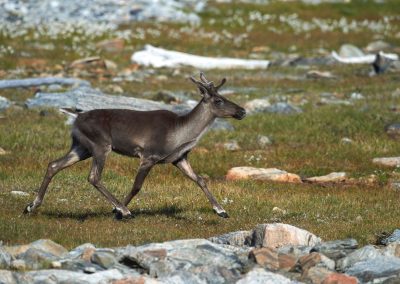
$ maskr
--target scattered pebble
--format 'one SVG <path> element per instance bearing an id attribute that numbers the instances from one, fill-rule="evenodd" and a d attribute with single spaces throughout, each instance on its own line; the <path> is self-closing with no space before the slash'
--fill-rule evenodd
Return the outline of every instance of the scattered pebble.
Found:
<path id="1" fill-rule="evenodd" d="M 19 196 L 29 196 L 29 193 L 28 193 L 21 191 L 12 191 L 10 192 L 12 195 Z"/>

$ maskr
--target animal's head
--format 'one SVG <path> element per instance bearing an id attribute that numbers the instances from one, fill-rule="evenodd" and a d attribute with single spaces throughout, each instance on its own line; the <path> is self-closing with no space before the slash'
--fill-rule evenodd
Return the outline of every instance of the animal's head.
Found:
<path id="1" fill-rule="evenodd" d="M 245 117 L 246 113 L 245 109 L 234 103 L 225 98 L 218 93 L 219 89 L 225 84 L 226 80 L 224 77 L 216 87 L 212 81 L 210 82 L 206 79 L 203 73 L 200 73 L 200 82 L 192 77 L 190 77 L 191 81 L 197 86 L 203 98 L 202 102 L 207 106 L 216 117 L 232 117 L 239 120 L 243 119 Z"/>

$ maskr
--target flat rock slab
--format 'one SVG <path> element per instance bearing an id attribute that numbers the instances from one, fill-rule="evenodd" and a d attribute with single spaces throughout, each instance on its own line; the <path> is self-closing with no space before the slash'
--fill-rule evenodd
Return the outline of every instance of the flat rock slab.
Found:
<path id="1" fill-rule="evenodd" d="M 89 82 L 84 80 L 73 78 L 50 77 L 45 77 L 43 78 L 30 78 L 24 79 L 4 80 L 0 80 L 0 89 L 15 88 L 22 88 L 39 86 L 46 85 L 55 85 L 53 84 L 62 85 L 77 85 L 90 86 Z"/>
<path id="2" fill-rule="evenodd" d="M 298 228 L 288 224 L 278 223 L 271 224 L 266 224 L 258 225 L 253 231 L 253 245 L 257 247 L 266 247 L 277 248 L 290 245 L 297 246 L 315 246 L 321 243 L 321 239 L 309 232 L 300 228 Z"/>
<path id="3" fill-rule="evenodd" d="M 140 65 L 149 66 L 156 68 L 160 68 L 164 67 L 171 68 L 175 68 L 185 66 L 189 66 L 203 70 L 208 69 L 266 69 L 270 63 L 268 60 L 252 60 L 232 58 L 217 58 L 194 55 L 182 52 L 168 50 L 154 47 L 150 45 L 146 45 L 144 50 L 135 52 L 131 57 L 131 61 Z"/>
<path id="4" fill-rule="evenodd" d="M 142 267 L 150 276 L 159 278 L 168 277 L 173 273 L 184 271 L 197 274 L 197 277 L 207 282 L 219 283 L 232 281 L 239 277 L 241 269 L 244 265 L 239 258 L 234 249 L 217 245 L 209 241 L 202 239 L 192 239 L 190 240 L 180 240 L 162 243 L 157 243 L 136 247 L 127 247 L 122 258 L 122 263 L 133 263 L 137 266 Z"/>
<path id="5" fill-rule="evenodd" d="M 242 167 L 234 167 L 229 170 L 226 176 L 226 180 L 236 180 L 247 179 L 267 181 L 287 182 L 292 183 L 302 183 L 300 176 L 281 170 L 274 168 L 268 168 Z"/>
<path id="6" fill-rule="evenodd" d="M 375 164 L 383 166 L 394 167 L 400 166 L 400 157 L 384 157 L 380 158 L 375 158 L 371 161 Z"/>
<path id="7" fill-rule="evenodd" d="M 371 281 L 375 279 L 374 283 L 383 283 L 375 280 L 382 278 L 386 278 L 390 276 L 397 276 L 400 271 L 400 259 L 396 257 L 377 256 L 355 264 L 344 272 L 349 275 L 357 277 L 362 283 Z"/>
<path id="8" fill-rule="evenodd" d="M 306 178 L 305 181 L 313 183 L 329 183 L 342 182 L 346 181 L 347 177 L 347 174 L 344 172 L 333 172 L 327 175 L 311 177 L 310 178 Z"/>
<path id="9" fill-rule="evenodd" d="M 235 283 L 240 284 L 289 284 L 294 283 L 292 284 L 299 283 L 300 282 L 290 280 L 290 279 L 283 276 L 266 270 L 262 268 L 254 268 L 249 272 L 241 279 L 237 282 Z"/>

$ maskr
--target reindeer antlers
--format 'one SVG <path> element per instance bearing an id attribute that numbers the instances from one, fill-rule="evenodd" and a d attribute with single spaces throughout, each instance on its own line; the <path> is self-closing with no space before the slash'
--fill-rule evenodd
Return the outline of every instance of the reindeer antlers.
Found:
<path id="1" fill-rule="evenodd" d="M 203 72 L 200 72 L 200 77 L 201 81 L 196 80 L 194 77 L 190 76 L 190 78 L 195 84 L 200 85 L 203 87 L 208 88 L 206 87 L 212 86 L 214 87 L 214 82 L 212 81 L 208 81 L 205 76 Z M 222 87 L 225 83 L 226 82 L 226 78 L 223 78 L 220 84 L 216 86 L 215 87 L 217 90 Z"/>

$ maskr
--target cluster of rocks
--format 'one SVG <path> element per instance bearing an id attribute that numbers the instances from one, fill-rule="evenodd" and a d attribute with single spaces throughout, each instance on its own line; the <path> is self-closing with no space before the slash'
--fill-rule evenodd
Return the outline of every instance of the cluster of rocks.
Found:
<path id="1" fill-rule="evenodd" d="M 154 0 L 150 1 L 140 0 L 126 0 L 122 1 L 102 0 L 63 1 L 53 0 L 34 1 L 7 0 L 0 2 L 0 30 L 5 33 L 11 36 L 21 35 L 30 29 L 47 31 L 51 30 L 56 34 L 62 34 L 62 32 L 75 27 L 80 27 L 82 30 L 87 29 L 97 34 L 116 29 L 119 24 L 135 21 L 142 21 L 147 20 L 181 22 L 196 24 L 200 24 L 200 18 L 196 13 L 200 11 L 204 8 L 206 1 L 202 0 L 198 1 L 188 0 L 183 1 L 169 0 Z"/>
<path id="2" fill-rule="evenodd" d="M 377 247 L 370 245 L 359 248 L 356 240 L 350 239 L 323 242 L 320 238 L 305 230 L 287 224 L 273 223 L 258 225 L 251 231 L 239 231 L 205 239 L 195 239 L 179 240 L 135 246 L 111 248 L 100 248 L 88 243 L 81 245 L 70 251 L 50 240 L 39 240 L 27 245 L 0 246 L 0 283 L 115 283 L 274 283 L 278 284 L 297 283 L 331 284 L 336 283 L 398 283 L 400 270 L 400 230 L 396 230 L 394 234 L 383 240 L 383 245 Z"/>

